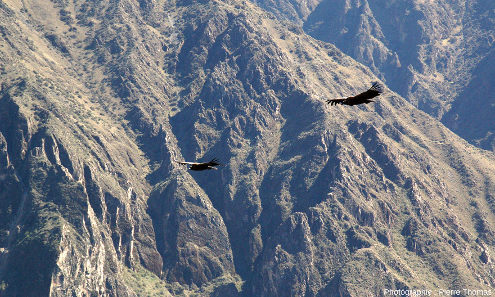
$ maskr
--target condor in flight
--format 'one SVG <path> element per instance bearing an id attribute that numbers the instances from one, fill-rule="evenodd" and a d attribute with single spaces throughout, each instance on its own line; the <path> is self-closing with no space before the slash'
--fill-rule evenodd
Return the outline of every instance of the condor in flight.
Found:
<path id="1" fill-rule="evenodd" d="M 374 82 L 371 87 L 371 88 L 366 91 L 355 96 L 349 97 L 342 99 L 329 99 L 325 101 L 331 105 L 343 104 L 352 106 L 353 105 L 374 102 L 373 100 L 369 100 L 383 93 L 383 86 L 377 82 Z"/>
<path id="2" fill-rule="evenodd" d="M 174 161 L 176 162 L 183 165 L 190 165 L 189 168 L 191 170 L 198 171 L 214 169 L 216 170 L 215 166 L 221 165 L 216 158 L 215 158 L 208 162 L 203 163 L 193 162 L 186 162 Z"/>

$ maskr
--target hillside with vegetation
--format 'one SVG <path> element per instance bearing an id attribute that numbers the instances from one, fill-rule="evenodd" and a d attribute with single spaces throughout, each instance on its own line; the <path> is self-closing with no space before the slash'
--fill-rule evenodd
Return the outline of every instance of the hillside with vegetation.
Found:
<path id="1" fill-rule="evenodd" d="M 147 0 L 71 1 L 7 0 L 0 3 L 0 296 L 380 296 L 384 289 L 456 288 L 491 289 L 495 285 L 493 259 L 495 236 L 495 154 L 473 146 L 389 88 L 373 104 L 355 106 L 328 106 L 324 100 L 360 93 L 370 87 L 370 82 L 384 79 L 331 44 L 309 37 L 298 24 L 284 20 L 249 1 L 155 1 Z M 210 160 L 216 156 L 222 163 L 218 170 L 194 172 L 174 161 Z"/>

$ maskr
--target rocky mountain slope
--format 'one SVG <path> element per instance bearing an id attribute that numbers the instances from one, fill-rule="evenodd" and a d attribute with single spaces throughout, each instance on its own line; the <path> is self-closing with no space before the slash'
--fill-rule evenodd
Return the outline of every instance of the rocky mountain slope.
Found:
<path id="1" fill-rule="evenodd" d="M 452 103 L 450 109 L 442 118 L 442 122 L 453 131 L 473 144 L 487 150 L 495 151 L 495 121 L 493 116 L 495 113 L 495 97 L 492 92 L 495 64 L 495 51 L 492 49 L 488 55 L 479 64 L 474 72 L 475 74 L 466 87 L 460 92 Z"/>
<path id="2" fill-rule="evenodd" d="M 255 1 L 282 19 L 288 19 L 303 27 L 305 32 L 318 39 L 335 44 L 340 49 L 358 61 L 366 65 L 392 89 L 397 92 L 418 108 L 441 120 L 450 128 L 471 143 L 486 149 L 493 150 L 494 144 L 493 138 L 495 119 L 492 115 L 495 98 L 488 86 L 493 85 L 493 45 L 495 30 L 495 2 L 487 0 L 425 1 L 386 1 L 364 0 L 350 1 L 346 0 L 336 1 L 325 0 L 317 1 L 280 1 L 259 0 Z"/>
<path id="3" fill-rule="evenodd" d="M 495 284 L 492 259 L 495 227 L 495 155 L 470 145 L 389 89 L 374 105 L 328 107 L 322 99 L 363 91 L 375 77 L 371 71 L 331 45 L 306 36 L 297 25 L 278 20 L 252 3 L 241 1 L 65 1 L 10 0 L 0 3 L 0 82 L 0 296 L 379 296 L 384 288 L 458 288 L 491 289 Z M 172 160 L 207 160 L 217 156 L 224 165 L 217 171 L 192 173 Z"/>

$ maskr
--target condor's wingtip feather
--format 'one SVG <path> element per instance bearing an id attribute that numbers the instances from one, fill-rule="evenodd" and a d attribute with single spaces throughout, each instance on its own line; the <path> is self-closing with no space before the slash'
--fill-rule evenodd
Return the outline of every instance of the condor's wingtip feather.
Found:
<path id="1" fill-rule="evenodd" d="M 380 93 L 380 94 L 383 93 L 384 89 L 383 85 L 379 82 L 378 81 L 374 81 L 373 83 L 372 81 L 372 85 L 370 89 L 370 90 L 374 90 Z"/>
<path id="2" fill-rule="evenodd" d="M 218 160 L 217 158 L 213 158 L 209 163 L 215 166 L 216 165 L 221 165 L 221 164 Z"/>
<path id="3" fill-rule="evenodd" d="M 345 99 L 328 99 L 327 98 L 326 103 L 331 105 L 331 106 L 339 104 L 342 104 Z"/>

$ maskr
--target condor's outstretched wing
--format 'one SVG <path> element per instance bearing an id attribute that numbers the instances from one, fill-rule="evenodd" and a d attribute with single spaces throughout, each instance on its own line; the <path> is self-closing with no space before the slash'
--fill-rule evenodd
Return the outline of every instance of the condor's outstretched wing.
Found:
<path id="1" fill-rule="evenodd" d="M 180 161 L 174 160 L 175 162 L 180 164 L 183 165 L 198 165 L 203 164 L 205 163 L 192 162 Z"/>
<path id="2" fill-rule="evenodd" d="M 373 100 L 369 100 L 383 93 L 383 86 L 378 82 L 374 82 L 370 88 L 366 91 L 355 96 L 344 98 L 346 99 L 332 99 L 326 100 L 326 102 L 332 105 L 342 104 L 347 105 L 354 105 L 366 103 L 374 102 Z"/>
<path id="3" fill-rule="evenodd" d="M 377 82 L 374 82 L 370 88 L 370 89 L 353 97 L 350 97 L 354 99 L 352 100 L 361 101 L 365 101 L 373 98 L 380 95 L 382 92 L 383 94 L 383 86 Z"/>
<path id="4" fill-rule="evenodd" d="M 214 167 L 220 165 L 221 165 L 216 158 L 215 158 L 208 162 L 201 162 L 203 163 L 197 162 L 188 162 L 184 161 L 184 162 L 173 160 L 176 162 L 183 165 L 189 165 L 189 169 L 191 170 L 198 171 L 214 169 L 218 169 Z"/>
<path id="5" fill-rule="evenodd" d="M 219 162 L 216 158 L 215 158 L 214 158 L 209 162 L 205 164 L 208 164 L 210 166 L 217 166 L 222 164 L 220 163 Z"/>

